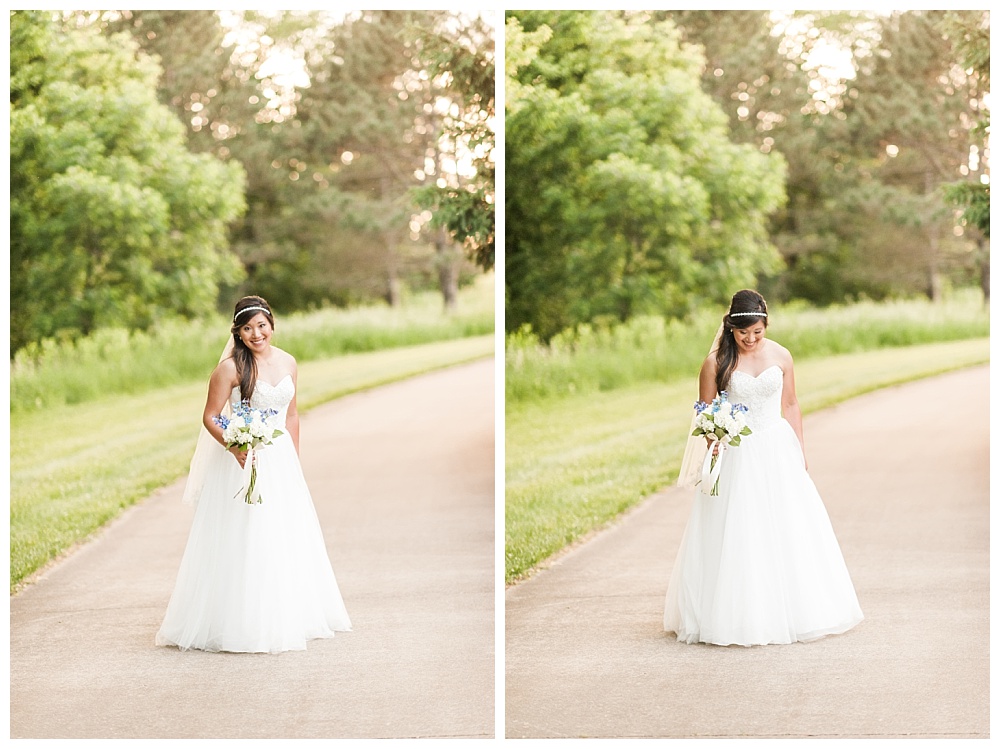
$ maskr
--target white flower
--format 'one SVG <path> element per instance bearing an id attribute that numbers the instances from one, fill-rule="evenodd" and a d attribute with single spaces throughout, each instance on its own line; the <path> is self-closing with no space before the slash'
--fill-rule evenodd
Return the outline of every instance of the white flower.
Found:
<path id="1" fill-rule="evenodd" d="M 731 435 L 735 426 L 735 421 L 731 415 L 727 413 L 719 413 L 716 418 L 716 424 L 722 427 L 725 432 Z"/>

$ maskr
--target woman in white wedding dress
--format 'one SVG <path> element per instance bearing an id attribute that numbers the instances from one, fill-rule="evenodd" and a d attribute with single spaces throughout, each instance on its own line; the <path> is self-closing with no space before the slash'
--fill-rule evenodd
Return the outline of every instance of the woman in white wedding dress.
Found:
<path id="1" fill-rule="evenodd" d="M 297 366 L 294 357 L 270 344 L 275 322 L 269 304 L 260 297 L 250 295 L 237 302 L 233 321 L 231 345 L 211 376 L 203 420 L 204 426 L 185 491 L 185 499 L 196 503 L 194 519 L 172 596 L 155 644 L 211 651 L 272 653 L 305 649 L 308 639 L 333 637 L 335 631 L 349 631 L 351 626 L 326 549 L 316 512 L 298 460 L 299 420 L 296 405 Z M 249 400 L 252 407 L 278 411 L 267 421 L 285 433 L 255 453 L 260 504 L 248 504 L 240 491 L 247 454 L 236 447 L 226 450 L 221 428 L 212 418 L 228 412 L 242 400 Z"/>
<path id="2" fill-rule="evenodd" d="M 718 496 L 709 496 L 705 485 L 696 494 L 691 514 L 671 575 L 666 598 L 663 627 L 683 642 L 743 646 L 790 643 L 845 632 L 864 618 L 825 507 L 807 471 L 800 410 L 796 399 L 792 357 L 784 347 L 766 337 L 767 305 L 757 291 L 743 290 L 734 295 L 717 343 L 703 364 L 700 376 L 700 400 L 710 403 L 719 392 L 727 391 L 731 402 L 747 405 L 746 420 L 753 434 L 743 437 L 739 446 L 723 451 Z"/>

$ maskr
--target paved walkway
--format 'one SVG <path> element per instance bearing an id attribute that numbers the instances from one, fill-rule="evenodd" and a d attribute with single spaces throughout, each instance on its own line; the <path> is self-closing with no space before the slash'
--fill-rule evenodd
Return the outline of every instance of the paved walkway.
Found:
<path id="1" fill-rule="evenodd" d="M 494 558 L 494 364 L 490 358 L 344 398 L 314 410 L 301 419 L 302 460 L 354 631 L 309 644 L 308 650 L 277 655 L 215 654 L 155 647 L 153 641 L 169 598 L 190 525 L 193 510 L 180 503 L 181 482 L 152 496 L 11 601 L 11 738 L 135 738 L 488 737 L 494 735 Z"/>
<path id="2" fill-rule="evenodd" d="M 672 488 L 656 495 L 619 523 L 527 581 L 509 589 L 506 596 L 506 737 L 989 737 L 989 468 L 988 367 L 979 367 L 872 393 L 806 418 L 805 435 L 811 473 L 823 495 L 867 619 L 846 634 L 805 644 L 750 648 L 680 644 L 661 630 L 666 583 L 688 517 L 692 493 Z"/>

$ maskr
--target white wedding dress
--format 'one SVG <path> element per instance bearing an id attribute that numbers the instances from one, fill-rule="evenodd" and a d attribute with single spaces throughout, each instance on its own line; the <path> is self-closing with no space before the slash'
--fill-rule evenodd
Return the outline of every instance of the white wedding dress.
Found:
<path id="1" fill-rule="evenodd" d="M 326 549 L 318 519 L 291 437 L 286 433 L 257 453 L 258 479 L 262 503 L 249 505 L 237 493 L 242 485 L 242 470 L 235 458 L 220 445 L 214 449 L 170 602 L 156 640 L 157 645 L 231 652 L 277 652 L 305 649 L 308 639 L 333 637 L 335 631 L 349 631 L 351 626 Z M 290 375 L 273 386 L 258 378 L 250 405 L 279 411 L 268 421 L 282 429 L 295 386 Z M 239 404 L 239 389 L 234 389 L 231 402 Z"/>
<path id="2" fill-rule="evenodd" d="M 783 372 L 776 364 L 755 377 L 737 370 L 730 379 L 729 401 L 748 405 L 747 422 L 753 433 L 724 453 L 717 497 L 698 491 L 669 582 L 663 625 L 682 642 L 745 646 L 805 641 L 846 631 L 864 619 L 856 594 L 824 505 L 805 467 L 800 444 L 791 426 L 780 414 Z"/>

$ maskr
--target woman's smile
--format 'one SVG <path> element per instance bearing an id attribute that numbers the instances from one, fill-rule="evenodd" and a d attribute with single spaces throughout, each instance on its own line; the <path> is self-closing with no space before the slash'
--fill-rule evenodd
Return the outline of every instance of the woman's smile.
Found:
<path id="1" fill-rule="evenodd" d="M 755 349 L 758 344 L 765 339 L 764 329 L 764 325 L 758 325 L 745 329 L 734 329 L 733 335 L 740 350 L 747 352 Z"/>
<path id="2" fill-rule="evenodd" d="M 240 336 L 243 342 L 247 347 L 256 352 L 261 352 L 266 351 L 270 340 L 272 329 L 269 320 L 261 313 L 259 313 L 240 329 Z"/>

